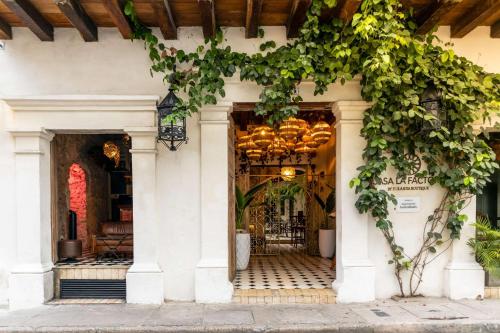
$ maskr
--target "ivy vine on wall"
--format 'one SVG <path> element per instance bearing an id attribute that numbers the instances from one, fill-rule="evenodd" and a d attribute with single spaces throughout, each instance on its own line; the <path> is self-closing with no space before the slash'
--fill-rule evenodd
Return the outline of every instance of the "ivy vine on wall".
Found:
<path id="1" fill-rule="evenodd" d="M 159 41 L 150 29 L 141 24 L 135 12 L 132 0 L 128 0 L 124 11 L 134 24 L 134 39 L 143 40 L 152 62 L 151 73 L 160 73 L 166 79 L 177 64 L 175 91 L 183 91 L 186 95 L 175 108 L 175 117 L 190 116 L 206 104 L 216 104 L 218 96 L 224 97 L 224 78 L 239 75 L 241 81 L 252 81 L 263 87 L 254 112 L 268 118 L 270 122 L 278 122 L 298 112 L 297 103 L 302 100 L 296 89 L 302 80 L 312 80 L 315 84 L 315 94 L 323 94 L 332 83 L 352 80 L 355 75 L 361 75 L 362 97 L 372 105 L 364 114 L 362 136 L 367 141 L 363 154 L 365 163 L 358 168 L 360 174 L 350 182 L 358 196 L 356 206 L 360 213 L 369 213 L 387 241 L 392 254 L 389 264 L 393 265 L 401 296 L 416 295 L 424 277 L 424 269 L 451 245 L 453 240 L 458 239 L 467 216 L 461 212 L 475 194 L 479 194 L 497 166 L 493 152 L 481 137 L 474 133 L 472 124 L 477 120 L 484 120 L 500 110 L 500 75 L 487 73 L 479 66 L 443 47 L 432 33 L 423 36 L 415 35 L 416 27 L 409 12 L 405 11 L 398 0 L 364 0 L 350 23 L 336 19 L 324 22 L 319 19 L 322 8 L 336 6 L 336 0 L 313 0 L 298 38 L 278 48 L 273 40 L 261 44 L 259 52 L 251 55 L 233 51 L 230 46 L 222 47 L 223 33 L 219 30 L 214 38 L 208 39 L 193 52 L 171 48 Z M 395 203 L 395 197 L 379 186 L 383 174 L 391 168 L 401 177 L 407 176 L 413 162 L 404 157 L 408 154 L 420 155 L 426 167 L 417 176 L 428 177 L 430 183 L 443 187 L 443 198 L 425 224 L 420 249 L 415 253 L 407 253 L 397 241 L 393 225 L 389 218 L 389 203 Z M 433 87 L 441 93 L 442 107 L 448 116 L 442 127 L 436 127 L 436 116 L 428 113 L 421 105 L 421 96 L 427 87 Z"/>

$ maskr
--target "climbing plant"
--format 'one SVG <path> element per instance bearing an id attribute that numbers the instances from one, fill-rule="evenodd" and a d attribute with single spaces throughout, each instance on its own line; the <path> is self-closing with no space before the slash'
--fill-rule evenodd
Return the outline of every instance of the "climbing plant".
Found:
<path id="1" fill-rule="evenodd" d="M 485 120 L 499 111 L 500 89 L 500 75 L 486 73 L 481 67 L 445 48 L 433 34 L 417 35 L 411 12 L 404 9 L 398 0 L 364 0 L 351 22 L 343 22 L 336 18 L 321 22 L 320 15 L 323 8 L 336 6 L 336 0 L 313 0 L 298 38 L 280 47 L 271 39 L 261 43 L 260 52 L 251 55 L 234 51 L 225 43 L 223 32 L 219 30 L 214 38 L 208 39 L 193 52 L 175 49 L 158 40 L 152 30 L 141 24 L 135 12 L 132 0 L 128 0 L 124 10 L 134 24 L 134 38 L 144 41 L 152 63 L 151 74 L 160 73 L 166 80 L 176 64 L 174 91 L 186 93 L 175 109 L 174 117 L 189 117 L 205 104 L 216 104 L 218 97 L 224 97 L 224 78 L 239 75 L 241 81 L 252 81 L 263 87 L 255 110 L 257 114 L 266 116 L 271 124 L 298 113 L 297 103 L 301 101 L 297 88 L 302 80 L 313 80 L 316 94 L 322 94 L 336 82 L 345 83 L 357 75 L 361 75 L 361 92 L 363 99 L 371 104 L 364 114 L 362 136 L 367 142 L 363 152 L 364 164 L 358 168 L 360 174 L 350 182 L 358 196 L 356 206 L 360 213 L 369 213 L 389 244 L 392 256 L 390 261 L 402 296 L 416 295 L 423 279 L 425 267 L 447 249 L 454 239 L 458 239 L 467 216 L 462 213 L 473 195 L 480 193 L 497 165 L 491 149 L 474 131 L 472 124 L 477 120 Z M 408 176 L 413 162 L 407 155 L 420 155 L 425 167 L 416 176 L 427 178 L 431 185 L 438 185 L 443 188 L 443 197 L 433 213 L 426 220 L 419 249 L 413 254 L 407 253 L 399 243 L 389 213 L 389 205 L 397 199 L 380 185 L 384 174 L 393 170 L 399 178 Z M 421 105 L 422 93 L 429 87 L 433 87 L 441 93 L 441 105 L 447 116 L 442 126 L 436 126 L 438 119 Z"/>

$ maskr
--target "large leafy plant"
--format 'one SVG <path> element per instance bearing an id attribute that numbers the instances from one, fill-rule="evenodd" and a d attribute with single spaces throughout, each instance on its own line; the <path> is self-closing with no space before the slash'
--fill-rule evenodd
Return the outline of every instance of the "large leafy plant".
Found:
<path id="1" fill-rule="evenodd" d="M 367 142 L 363 152 L 364 164 L 359 167 L 359 175 L 350 182 L 358 196 L 356 206 L 359 212 L 369 214 L 387 241 L 392 257 L 388 264 L 393 265 L 401 295 L 415 295 L 423 279 L 423 270 L 459 236 L 467 217 L 462 211 L 474 195 L 479 194 L 497 165 L 493 153 L 486 143 L 474 133 L 472 125 L 475 121 L 488 119 L 493 113 L 498 112 L 500 103 L 500 75 L 487 73 L 479 66 L 443 47 L 432 33 L 422 36 L 416 35 L 416 26 L 409 11 L 405 11 L 399 0 L 364 0 L 351 22 L 343 22 L 336 18 L 326 22 L 319 20 L 322 8 L 336 6 L 336 0 L 313 0 L 298 38 L 280 47 L 273 41 L 266 41 L 260 46 L 261 51 L 251 55 L 233 51 L 230 46 L 221 46 L 223 35 L 220 29 L 214 39 L 209 39 L 194 52 L 173 49 L 160 42 L 150 29 L 141 24 L 134 10 L 132 0 L 128 0 L 125 9 L 135 28 L 134 38 L 143 40 L 152 62 L 151 73 L 160 73 L 166 79 L 176 64 L 181 70 L 176 73 L 176 84 L 173 90 L 185 92 L 185 96 L 175 108 L 174 118 L 188 116 L 206 104 L 216 104 L 218 98 L 225 96 L 224 78 L 233 76 L 239 71 L 240 80 L 250 80 L 262 86 L 262 91 L 254 112 L 266 116 L 269 122 L 277 122 L 298 112 L 297 102 L 302 100 L 297 88 L 303 79 L 313 80 L 316 94 L 322 94 L 335 82 L 343 83 L 361 74 L 362 98 L 372 104 L 364 114 L 362 136 Z M 389 205 L 397 199 L 378 185 L 383 175 L 390 168 L 394 168 L 400 178 L 406 176 L 412 165 L 404 156 L 408 154 L 419 155 L 425 163 L 425 169 L 416 176 L 428 177 L 430 183 L 442 187 L 445 194 L 433 213 L 426 219 L 420 248 L 414 253 L 407 253 L 397 240 L 389 214 Z M 425 89 L 431 86 L 441 91 L 442 108 L 448 116 L 446 126 L 434 127 L 437 118 L 421 106 L 421 97 Z M 424 133 L 421 128 L 433 128 Z"/>
<path id="2" fill-rule="evenodd" d="M 336 201 L 335 192 L 335 188 L 328 186 L 330 187 L 330 191 L 325 200 L 324 201 L 318 193 L 314 193 L 314 197 L 316 201 L 321 208 L 324 214 L 324 221 L 321 226 L 322 229 L 327 229 L 329 226 L 328 219 L 329 221 L 329 216 L 335 209 Z"/>
<path id="3" fill-rule="evenodd" d="M 476 237 L 469 239 L 468 244 L 474 251 L 477 260 L 485 270 L 494 275 L 500 277 L 500 231 L 492 227 L 488 219 L 484 217 L 478 217 L 474 225 L 476 229 Z"/>
<path id="4" fill-rule="evenodd" d="M 251 204 L 260 190 L 261 190 L 267 186 L 267 181 L 262 183 L 258 184 L 249 189 L 246 193 L 243 193 L 241 189 L 236 185 L 235 190 L 235 199 L 236 219 L 235 223 L 237 229 L 244 229 L 244 215 L 246 210 Z"/>

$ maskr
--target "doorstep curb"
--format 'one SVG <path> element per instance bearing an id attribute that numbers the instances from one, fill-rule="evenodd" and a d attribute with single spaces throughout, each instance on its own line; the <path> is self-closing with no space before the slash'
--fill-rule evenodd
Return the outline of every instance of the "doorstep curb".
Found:
<path id="1" fill-rule="evenodd" d="M 500 321 L 470 323 L 447 321 L 435 323 L 388 324 L 390 325 L 381 324 L 369 325 L 370 324 L 348 325 L 312 325 L 306 324 L 289 326 L 269 327 L 254 325 L 232 325 L 210 326 L 138 326 L 134 327 L 130 326 L 118 327 L 71 327 L 67 326 L 61 327 L 0 327 L 0 333 L 32 333 L 36 332 L 45 333 L 163 333 L 199 333 L 207 332 L 228 333 L 248 333 L 252 332 L 285 333 L 313 332 L 352 333 L 434 333 L 471 333 L 475 332 L 486 333 L 496 333 L 500 332 Z"/>

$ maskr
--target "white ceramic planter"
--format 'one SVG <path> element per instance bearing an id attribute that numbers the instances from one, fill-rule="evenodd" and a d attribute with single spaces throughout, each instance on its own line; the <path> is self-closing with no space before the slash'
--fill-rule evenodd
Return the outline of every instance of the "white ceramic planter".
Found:
<path id="1" fill-rule="evenodd" d="M 250 243 L 250 234 L 246 232 L 237 232 L 236 235 L 236 270 L 243 270 L 247 269 L 249 261 L 251 248 Z"/>
<path id="2" fill-rule="evenodd" d="M 332 258 L 335 250 L 335 242 L 336 236 L 335 229 L 320 229 L 319 232 L 319 241 L 320 255 L 324 258 Z"/>

